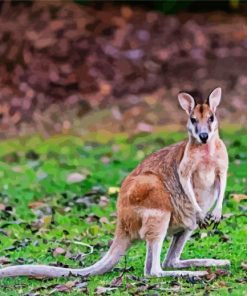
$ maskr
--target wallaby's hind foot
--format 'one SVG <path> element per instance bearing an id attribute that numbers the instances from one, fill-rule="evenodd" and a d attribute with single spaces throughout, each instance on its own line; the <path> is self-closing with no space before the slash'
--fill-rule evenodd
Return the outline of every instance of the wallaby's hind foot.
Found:
<path id="1" fill-rule="evenodd" d="M 206 271 L 176 271 L 178 270 L 170 271 L 160 270 L 156 272 L 149 275 L 149 276 L 160 277 L 202 277 L 208 275 L 208 272 Z"/>
<path id="2" fill-rule="evenodd" d="M 193 267 L 194 266 L 201 267 L 220 266 L 228 266 L 230 265 L 230 261 L 229 260 L 225 260 L 207 259 L 190 259 L 186 260 L 180 260 L 176 262 L 170 262 L 170 263 L 166 265 L 166 267 L 181 268 Z"/>

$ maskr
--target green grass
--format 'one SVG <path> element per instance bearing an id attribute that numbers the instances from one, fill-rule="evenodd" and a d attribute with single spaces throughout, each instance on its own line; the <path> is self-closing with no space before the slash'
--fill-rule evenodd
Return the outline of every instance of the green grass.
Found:
<path id="1" fill-rule="evenodd" d="M 124 177 L 149 153 L 184 138 L 186 134 L 162 131 L 149 135 L 141 134 L 130 139 L 123 135 L 96 134 L 84 139 L 74 136 L 59 136 L 47 139 L 37 137 L 4 141 L 0 145 L 0 160 L 1 166 L 0 177 L 0 255 L 8 258 L 11 264 L 34 263 L 64 264 L 73 267 L 86 266 L 96 261 L 108 248 L 109 242 L 113 235 L 115 226 L 115 206 L 117 194 L 113 192 L 115 187 L 119 187 Z M 115 278 L 122 275 L 119 285 L 116 289 L 106 293 L 113 295 L 246 295 L 246 271 L 241 267 L 241 263 L 246 262 L 247 244 L 246 239 L 247 231 L 246 204 L 244 200 L 238 203 L 231 197 L 232 193 L 246 193 L 247 152 L 247 136 L 245 130 L 224 130 L 222 135 L 228 148 L 230 163 L 228 182 L 223 212 L 228 214 L 217 230 L 210 229 L 198 231 L 187 244 L 183 254 L 183 258 L 206 257 L 229 259 L 232 263 L 228 275 L 214 275 L 212 268 L 212 279 L 196 280 L 163 278 L 159 279 L 143 279 L 143 269 L 145 254 L 145 246 L 143 242 L 136 243 L 113 271 L 107 274 L 86 279 L 86 288 L 82 288 L 75 283 L 68 295 L 95 295 L 97 287 L 109 287 Z M 0 295 L 61 295 L 58 285 L 83 280 L 77 278 L 45 280 L 22 278 L 8 279 L 0 279 Z M 67 183 L 67 177 L 74 172 L 84 175 L 84 180 L 73 184 Z M 76 242 L 82 242 L 94 246 L 93 254 L 82 256 L 89 252 L 89 248 Z M 63 248 L 67 253 L 55 256 L 54 251 L 58 247 Z M 163 257 L 168 247 L 168 240 L 165 241 L 163 252 Z M 101 205 L 105 195 L 109 202 L 105 206 Z M 41 201 L 39 206 L 32 202 Z M 125 267 L 129 268 L 124 273 Z"/>

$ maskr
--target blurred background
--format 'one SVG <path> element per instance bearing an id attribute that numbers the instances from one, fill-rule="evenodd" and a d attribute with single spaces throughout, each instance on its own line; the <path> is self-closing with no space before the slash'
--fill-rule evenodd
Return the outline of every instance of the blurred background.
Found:
<path id="1" fill-rule="evenodd" d="M 182 89 L 205 99 L 214 88 L 222 86 L 223 94 L 221 105 L 217 112 L 220 118 L 221 136 L 227 147 L 229 158 L 229 171 L 223 211 L 223 219 L 218 229 L 210 228 L 195 232 L 185 251 L 185 258 L 228 258 L 232 264 L 230 271 L 221 269 L 213 270 L 208 269 L 209 276 L 201 281 L 187 279 L 143 280 L 143 267 L 146 247 L 141 242 L 133 247 L 114 272 L 94 278 L 67 279 L 40 281 L 23 278 L 0 280 L 0 296 L 37 295 L 53 295 L 56 291 L 73 292 L 71 295 L 155 295 L 159 292 L 163 295 L 246 295 L 247 177 L 247 9 L 247 2 L 235 0 L 219 1 L 167 1 L 70 1 L 0 1 L 0 266 L 7 265 L 40 263 L 58 266 L 87 266 L 95 262 L 107 250 L 114 233 L 116 218 L 116 201 L 122 180 L 150 153 L 187 137 L 185 124 L 188 117 L 178 104 L 177 95 Z M 169 246 L 166 240 L 164 251 Z"/>
<path id="2" fill-rule="evenodd" d="M 125 131 L 132 133 L 139 132 L 152 132 L 154 127 L 162 125 L 179 125 L 184 124 L 185 117 L 177 102 L 177 93 L 182 90 L 193 91 L 206 98 L 211 90 L 218 86 L 223 87 L 223 99 L 220 111 L 221 122 L 246 126 L 247 102 L 247 3 L 243 1 L 170 1 L 164 0 L 148 2 L 144 1 L 79 1 L 2 1 L 0 5 L 0 134 L 1 138 L 39 133 L 45 136 L 60 133 L 76 133 L 80 135 L 102 129 L 112 132 Z"/>

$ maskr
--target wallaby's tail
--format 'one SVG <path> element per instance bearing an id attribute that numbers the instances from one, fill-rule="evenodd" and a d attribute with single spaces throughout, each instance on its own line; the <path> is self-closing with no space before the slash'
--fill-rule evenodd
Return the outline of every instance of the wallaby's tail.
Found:
<path id="1" fill-rule="evenodd" d="M 69 275 L 78 276 L 84 276 L 91 275 L 102 274 L 111 270 L 118 262 L 123 255 L 124 255 L 130 244 L 130 238 L 121 238 L 115 237 L 115 238 L 109 250 L 102 259 L 101 259 L 93 265 L 82 269 L 78 269 L 57 267 L 44 265 L 26 265 L 12 266 L 0 269 L 0 278 L 9 277 L 23 276 L 38 277 L 54 277 L 71 276 Z"/>

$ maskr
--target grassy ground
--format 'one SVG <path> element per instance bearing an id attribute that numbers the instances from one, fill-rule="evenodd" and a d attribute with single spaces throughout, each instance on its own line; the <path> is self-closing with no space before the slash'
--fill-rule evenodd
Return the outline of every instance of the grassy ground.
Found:
<path id="1" fill-rule="evenodd" d="M 116 192 L 124 177 L 149 153 L 184 138 L 185 134 L 160 131 L 150 135 L 140 135 L 130 139 L 123 135 L 118 135 L 113 138 L 107 134 L 92 135 L 91 139 L 84 140 L 75 136 L 61 136 L 48 139 L 33 137 L 22 140 L 9 140 L 0 144 L 1 177 L 0 182 L 1 193 L 0 210 L 0 264 L 44 263 L 74 266 L 86 266 L 94 262 L 107 250 L 115 228 L 115 204 L 117 196 Z M 184 258 L 206 257 L 230 259 L 232 264 L 229 270 L 212 269 L 209 277 L 201 280 L 189 279 L 143 279 L 143 267 L 145 255 L 145 247 L 143 242 L 136 243 L 112 272 L 102 276 L 96 276 L 88 279 L 78 278 L 43 280 L 21 278 L 0 280 L 0 295 L 59 295 L 63 292 L 72 295 L 92 295 L 103 293 L 114 295 L 247 295 L 246 256 L 247 249 L 246 204 L 244 200 L 238 202 L 239 195 L 232 197 L 233 193 L 246 195 L 247 149 L 247 132 L 227 129 L 221 133 L 227 145 L 230 158 L 230 168 L 224 210 L 225 218 L 217 230 L 209 229 L 196 232 L 186 246 L 183 254 Z M 84 243 L 94 247 L 93 253 L 89 254 L 90 248 Z M 168 245 L 167 239 L 163 251 L 164 255 Z"/>

